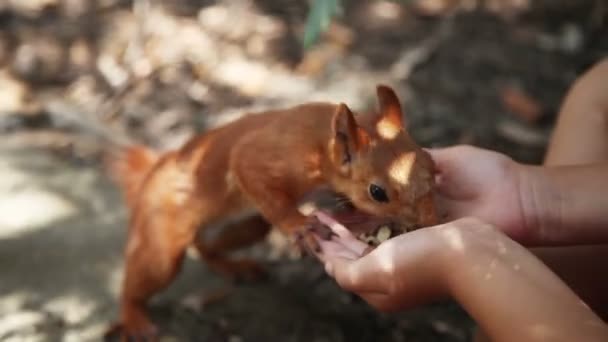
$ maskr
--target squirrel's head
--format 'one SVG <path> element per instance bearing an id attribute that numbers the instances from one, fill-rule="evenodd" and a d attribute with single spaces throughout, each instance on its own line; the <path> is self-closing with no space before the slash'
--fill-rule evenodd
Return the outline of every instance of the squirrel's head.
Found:
<path id="1" fill-rule="evenodd" d="M 332 135 L 328 144 L 330 162 L 333 168 L 331 183 L 335 190 L 343 194 L 359 209 L 373 215 L 393 218 L 402 222 L 407 222 L 415 226 L 427 226 L 435 223 L 435 210 L 432 198 L 432 192 L 434 184 L 434 164 L 429 154 L 417 145 L 407 131 L 400 103 L 395 93 L 390 87 L 379 85 L 377 91 L 379 110 L 375 113 L 355 116 L 345 104 L 340 104 L 332 117 Z"/>

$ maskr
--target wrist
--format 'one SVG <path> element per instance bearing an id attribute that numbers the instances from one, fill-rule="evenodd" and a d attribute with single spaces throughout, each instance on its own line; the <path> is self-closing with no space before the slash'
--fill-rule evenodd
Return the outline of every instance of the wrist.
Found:
<path id="1" fill-rule="evenodd" d="M 467 300 L 462 296 L 476 286 L 472 279 L 476 277 L 483 277 L 488 274 L 488 267 L 495 268 L 499 259 L 506 253 L 506 244 L 502 240 L 507 238 L 503 232 L 494 226 L 481 221 L 475 218 L 464 218 L 449 224 L 443 232 L 444 242 L 442 263 L 446 292 L 453 298 L 460 302 Z"/>
<path id="2" fill-rule="evenodd" d="M 504 233 L 496 227 L 473 217 L 467 217 L 437 227 L 437 234 L 434 239 L 437 243 L 437 253 L 440 276 L 438 281 L 444 285 L 443 290 L 445 294 L 458 299 L 460 290 L 468 284 L 467 275 L 472 271 L 476 271 L 481 261 L 493 259 L 497 246 L 502 249 L 504 245 L 498 241 L 507 237 Z"/>
<path id="3" fill-rule="evenodd" d="M 549 245 L 559 243 L 559 233 L 561 225 L 562 197 L 559 187 L 555 186 L 552 181 L 546 167 L 518 164 L 517 171 L 519 200 L 520 204 L 523 229 L 526 232 L 520 242 L 529 245 Z"/>

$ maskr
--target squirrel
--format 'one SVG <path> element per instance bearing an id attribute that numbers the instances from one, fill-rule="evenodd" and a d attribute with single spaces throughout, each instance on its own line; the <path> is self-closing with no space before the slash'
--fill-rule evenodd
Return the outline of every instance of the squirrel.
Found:
<path id="1" fill-rule="evenodd" d="M 262 240 L 271 226 L 311 248 L 319 248 L 312 233 L 304 228 L 312 221 L 297 208 L 300 198 L 320 187 L 327 187 L 351 203 L 358 211 L 377 217 L 386 217 L 418 227 L 433 225 L 436 219 L 433 197 L 434 165 L 428 153 L 417 145 L 406 130 L 401 105 L 394 91 L 389 86 L 379 85 L 376 90 L 380 108 L 377 113 L 355 115 L 345 104 L 309 103 L 282 110 L 273 110 L 245 117 L 192 138 L 179 149 L 160 154 L 142 146 L 127 146 L 110 161 L 111 171 L 123 192 L 126 204 L 130 211 L 128 237 L 125 252 L 125 273 L 120 300 L 120 320 L 111 330 L 119 333 L 123 339 L 155 336 L 159 332 L 146 313 L 146 304 L 151 297 L 168 286 L 178 273 L 187 248 L 192 245 L 211 269 L 226 276 L 253 276 L 261 271 L 260 266 L 249 259 L 231 260 L 226 253 Z M 211 240 L 200 239 L 199 232 L 244 217 L 244 224 L 230 226 Z"/>

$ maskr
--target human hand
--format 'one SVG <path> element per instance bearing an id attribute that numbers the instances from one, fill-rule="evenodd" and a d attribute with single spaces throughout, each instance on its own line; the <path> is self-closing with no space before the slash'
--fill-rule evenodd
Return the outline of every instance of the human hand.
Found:
<path id="1" fill-rule="evenodd" d="M 532 239 L 533 231 L 529 229 L 522 205 L 521 188 L 521 180 L 524 167 L 506 156 L 499 153 L 470 146 L 457 146 L 445 148 L 429 150 L 438 170 L 438 197 L 439 207 L 443 212 L 446 220 L 452 220 L 463 217 L 472 216 L 497 226 L 509 236 L 520 242 L 525 242 Z"/>
<path id="2" fill-rule="evenodd" d="M 347 228 L 323 213 L 314 213 L 320 221 L 331 229 L 335 235 L 330 240 L 318 239 L 321 250 L 318 256 L 325 265 L 326 272 L 333 276 L 341 287 L 360 296 L 376 309 L 383 311 L 393 311 L 407 308 L 445 296 L 447 292 L 447 273 L 448 273 L 445 243 L 451 237 L 440 226 L 423 229 L 395 237 L 384 242 L 374 249 L 357 239 Z"/>

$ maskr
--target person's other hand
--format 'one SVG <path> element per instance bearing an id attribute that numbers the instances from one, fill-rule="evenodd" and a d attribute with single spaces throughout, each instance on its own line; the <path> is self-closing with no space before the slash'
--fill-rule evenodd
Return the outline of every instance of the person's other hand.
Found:
<path id="1" fill-rule="evenodd" d="M 455 146 L 446 148 L 429 150 L 438 170 L 437 178 L 439 207 L 448 221 L 463 217 L 472 216 L 497 226 L 512 238 L 524 243 L 532 239 L 533 232 L 529 230 L 522 206 L 521 189 L 520 185 L 523 167 L 508 157 L 499 153 L 470 146 Z"/>

